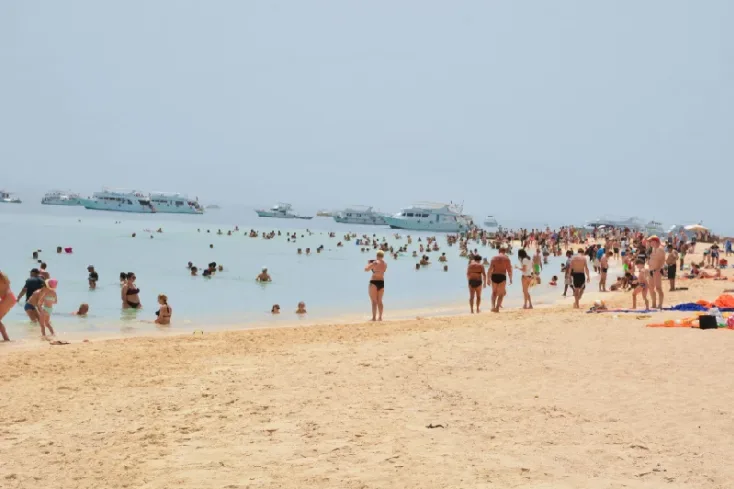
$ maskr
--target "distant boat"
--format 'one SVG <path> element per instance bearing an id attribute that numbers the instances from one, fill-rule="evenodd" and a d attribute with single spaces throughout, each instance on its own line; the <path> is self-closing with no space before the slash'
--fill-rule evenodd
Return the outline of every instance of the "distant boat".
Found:
<path id="1" fill-rule="evenodd" d="M 483 223 L 485 227 L 490 228 L 498 228 L 500 227 L 496 219 L 492 216 L 487 216 L 487 217 Z"/>
<path id="2" fill-rule="evenodd" d="M 278 218 L 301 219 L 312 219 L 314 216 L 303 216 L 293 213 L 291 205 L 286 203 L 278 203 L 272 207 L 268 210 L 262 209 L 256 209 L 255 211 L 259 217 Z"/>
<path id="3" fill-rule="evenodd" d="M 386 222 L 391 228 L 421 231 L 454 232 L 469 231 L 473 225 L 470 217 L 463 214 L 463 207 L 455 204 L 431 203 L 419 203 L 407 208 L 403 209 L 398 213 L 391 216 L 384 216 Z"/>
<path id="4" fill-rule="evenodd" d="M 3 190 L 0 190 L 0 203 L 20 204 L 22 202 L 19 198 L 15 197 L 13 197 L 11 193 Z"/>
<path id="5" fill-rule="evenodd" d="M 214 210 L 221 209 L 220 205 L 212 204 L 206 206 L 206 209 L 210 209 Z"/>
<path id="6" fill-rule="evenodd" d="M 323 210 L 319 210 L 316 214 L 317 217 L 333 217 L 333 213 L 329 211 Z"/>
<path id="7" fill-rule="evenodd" d="M 354 206 L 333 214 L 334 221 L 341 223 L 355 224 L 376 225 L 386 225 L 385 216 L 382 214 L 374 211 L 372 207 L 364 206 Z"/>
<path id="8" fill-rule="evenodd" d="M 192 200 L 182 194 L 157 192 L 152 194 L 148 194 L 133 190 L 118 190 L 104 189 L 103 191 L 94 193 L 92 197 L 87 199 L 80 199 L 81 203 L 86 209 L 138 213 L 164 213 L 187 214 L 203 214 L 203 210 L 196 200 Z"/>
<path id="9" fill-rule="evenodd" d="M 81 199 L 80 195 L 72 192 L 53 190 L 55 191 L 50 191 L 45 194 L 41 201 L 43 205 L 81 206 Z"/>

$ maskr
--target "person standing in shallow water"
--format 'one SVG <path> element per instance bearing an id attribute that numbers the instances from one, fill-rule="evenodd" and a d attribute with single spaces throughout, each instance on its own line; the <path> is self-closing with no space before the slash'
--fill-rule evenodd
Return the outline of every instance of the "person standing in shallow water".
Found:
<path id="1" fill-rule="evenodd" d="M 121 291 L 122 305 L 123 309 L 137 309 L 141 307 L 139 295 L 140 289 L 138 289 L 135 283 L 136 277 L 134 273 L 131 272 L 127 274 L 127 281 L 123 286 Z"/>
<path id="2" fill-rule="evenodd" d="M 482 290 L 486 285 L 486 273 L 483 265 L 482 264 L 482 257 L 478 255 L 474 255 L 467 268 L 467 275 L 469 291 L 469 298 L 470 308 L 472 315 L 475 311 L 474 307 L 475 297 L 476 299 L 476 312 L 480 313 L 481 298 Z"/>
<path id="3" fill-rule="evenodd" d="M 384 275 L 387 269 L 387 265 L 384 260 L 384 252 L 381 250 L 377 251 L 375 260 L 370 260 L 364 270 L 372 273 L 368 288 L 372 309 L 372 321 L 382 321 L 383 312 L 384 280 Z"/>

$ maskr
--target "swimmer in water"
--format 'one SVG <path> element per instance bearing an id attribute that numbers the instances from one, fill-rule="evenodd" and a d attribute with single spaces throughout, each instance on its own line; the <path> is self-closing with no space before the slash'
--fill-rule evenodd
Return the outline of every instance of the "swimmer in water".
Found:
<path id="1" fill-rule="evenodd" d="M 305 302 L 301 301 L 302 302 L 299 302 L 297 307 L 296 314 L 300 315 L 304 315 L 308 313 L 307 312 Z"/>
<path id="2" fill-rule="evenodd" d="M 256 281 L 261 282 L 271 282 L 272 280 L 271 276 L 268 274 L 268 270 L 267 267 L 263 267 L 261 273 L 256 277 Z"/>
<path id="3" fill-rule="evenodd" d="M 171 306 L 167 303 L 168 299 L 167 296 L 163 294 L 159 294 L 158 298 L 158 302 L 160 306 L 159 310 L 155 313 L 157 317 L 154 323 L 161 325 L 169 325 L 171 320 L 172 310 Z"/>
<path id="4" fill-rule="evenodd" d="M 276 304 L 272 306 L 271 310 L 271 314 L 275 315 L 280 314 L 280 306 L 277 304 Z"/>
<path id="5" fill-rule="evenodd" d="M 2 337 L 3 341 L 10 341 L 8 334 L 2 320 L 7 313 L 13 308 L 17 301 L 11 290 L 9 278 L 4 273 L 0 272 L 0 334 Z"/>
<path id="6" fill-rule="evenodd" d="M 122 307 L 124 309 L 139 309 L 141 306 L 139 295 L 140 289 L 135 285 L 136 278 L 135 273 L 131 272 L 127 274 L 127 280 L 121 291 Z"/>
<path id="7" fill-rule="evenodd" d="M 89 273 L 88 278 L 88 282 L 90 290 L 94 290 L 96 289 L 96 285 L 99 279 L 98 273 L 95 270 L 94 266 L 90 265 L 87 269 Z"/>
<path id="8" fill-rule="evenodd" d="M 85 303 L 82 303 L 76 312 L 72 313 L 72 315 L 82 317 L 86 317 L 88 313 L 89 309 L 89 305 Z"/>
<path id="9" fill-rule="evenodd" d="M 370 260 L 364 270 L 372 273 L 368 288 L 369 296 L 371 301 L 372 313 L 372 321 L 382 321 L 384 307 L 383 302 L 385 280 L 384 275 L 387 269 L 387 265 L 384 259 L 384 252 L 380 249 L 376 254 L 376 260 Z"/>

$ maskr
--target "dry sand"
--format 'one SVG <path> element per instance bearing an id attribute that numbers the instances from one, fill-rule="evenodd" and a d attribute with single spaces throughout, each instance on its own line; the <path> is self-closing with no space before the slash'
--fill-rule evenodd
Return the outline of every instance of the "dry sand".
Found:
<path id="1" fill-rule="evenodd" d="M 734 392 L 731 387 L 734 330 L 650 329 L 634 315 L 584 314 L 566 304 L 548 309 L 358 325 L 329 325 L 301 328 L 220 333 L 160 339 L 139 338 L 45 347 L 26 352 L 0 347 L 0 487 L 5 488 L 499 488 L 734 488 L 734 464 L 730 460 L 734 443 Z M 691 291 L 671 293 L 669 303 L 716 296 L 732 282 L 694 281 Z M 604 296 L 629 306 L 629 297 L 620 293 Z M 655 320 L 682 316 L 675 313 L 658 313 Z"/>

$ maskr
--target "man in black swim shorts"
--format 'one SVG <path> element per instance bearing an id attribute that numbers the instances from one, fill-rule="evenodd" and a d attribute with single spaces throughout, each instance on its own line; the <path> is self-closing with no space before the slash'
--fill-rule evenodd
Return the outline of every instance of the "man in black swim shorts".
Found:
<path id="1" fill-rule="evenodd" d="M 580 300 L 583 295 L 585 287 L 587 281 L 591 281 L 585 250 L 582 248 L 578 248 L 578 254 L 571 258 L 569 267 L 570 269 L 570 276 L 572 280 L 573 290 L 575 302 L 574 303 L 574 308 L 580 308 Z"/>
<path id="2" fill-rule="evenodd" d="M 512 264 L 507 254 L 507 248 L 504 244 L 500 246 L 498 255 L 492 258 L 487 273 L 490 277 L 492 289 L 492 312 L 498 313 L 502 305 L 503 298 L 506 294 L 506 282 L 509 275 L 509 283 L 512 284 Z"/>

